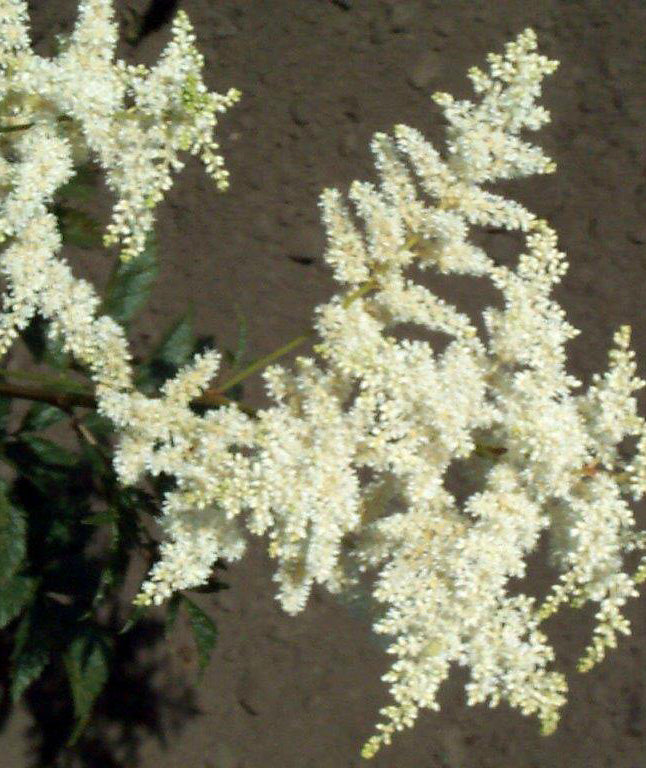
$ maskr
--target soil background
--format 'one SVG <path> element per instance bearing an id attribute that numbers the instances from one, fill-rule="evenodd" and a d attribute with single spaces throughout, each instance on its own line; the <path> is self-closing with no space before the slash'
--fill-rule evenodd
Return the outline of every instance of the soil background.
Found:
<path id="1" fill-rule="evenodd" d="M 236 348 L 239 312 L 248 323 L 248 356 L 265 354 L 307 329 L 314 309 L 337 290 L 322 257 L 326 242 L 316 202 L 324 186 L 346 191 L 352 179 L 377 181 L 369 146 L 371 136 L 401 122 L 421 130 L 440 149 L 446 123 L 429 95 L 437 89 L 472 99 L 466 71 L 529 26 L 536 30 L 541 52 L 560 61 L 559 69 L 545 80 L 541 102 L 552 112 L 552 123 L 526 138 L 541 145 L 557 163 L 558 173 L 497 186 L 552 223 L 571 268 L 554 294 L 581 335 L 569 344 L 571 372 L 587 384 L 595 371 L 605 370 L 612 334 L 620 324 L 631 324 L 642 377 L 646 375 L 646 177 L 644 132 L 646 125 L 646 5 L 639 0 L 435 1 L 338 0 L 186 0 L 154 3 L 146 33 L 137 44 L 119 43 L 117 58 L 153 65 L 170 38 L 170 18 L 181 7 L 188 13 L 205 59 L 204 78 L 210 90 L 241 89 L 242 101 L 222 117 L 218 131 L 232 186 L 226 194 L 218 194 L 199 161 L 191 157 L 157 210 L 160 274 L 149 304 L 133 325 L 133 353 L 143 355 L 192 301 L 197 334 L 213 334 L 220 348 Z M 290 619 L 278 606 L 264 541 L 252 537 L 247 556 L 220 575 L 230 589 L 194 598 L 216 620 L 220 636 L 210 665 L 199 683 L 191 636 L 182 620 L 167 642 L 163 635 L 163 612 L 128 635 L 121 645 L 121 664 L 97 707 L 95 724 L 78 749 L 57 753 L 65 710 L 63 682 L 55 680 L 31 693 L 5 719 L 0 736 L 0 765 L 13 768 L 69 765 L 108 768 L 343 768 L 362 765 L 359 752 L 390 697 L 380 678 L 392 662 L 361 611 L 349 610 L 318 587 L 301 615 Z M 645 683 L 646 597 L 626 608 L 634 630 L 602 664 L 584 676 L 576 672 L 576 661 L 588 642 L 594 611 L 565 611 L 546 626 L 570 685 L 569 701 L 556 734 L 542 738 L 537 721 L 507 707 L 465 706 L 466 671 L 455 668 L 441 691 L 441 713 L 422 712 L 415 727 L 400 734 L 372 760 L 375 768 L 638 768 L 646 766 L 646 696 Z M 35 52 L 52 56 L 54 34 L 71 31 L 76 17 L 75 0 L 29 1 Z M 430 276 L 428 282 L 461 307 L 475 311 L 497 299 L 492 289 L 473 280 Z M 64 250 L 75 272 L 103 290 L 116 253 Z M 473 234 L 492 256 L 510 261 L 519 253 L 518 240 L 495 231 Z M 548 575 L 537 558 L 523 587 L 540 595 L 546 588 Z M 268 404 L 259 376 L 247 383 L 243 399 L 255 407 Z M 122 608 L 123 617 L 146 568 L 134 562 Z M 106 188 L 92 210 L 106 225 L 113 201 Z M 8 365 L 23 370 L 31 367 L 25 348 L 18 343 Z M 122 33 L 130 22 L 126 3 L 116 2 Z M 128 4 L 144 15 L 151 0 Z M 74 437 L 53 429 L 63 442 Z M 636 511 L 643 527 L 644 506 Z"/>

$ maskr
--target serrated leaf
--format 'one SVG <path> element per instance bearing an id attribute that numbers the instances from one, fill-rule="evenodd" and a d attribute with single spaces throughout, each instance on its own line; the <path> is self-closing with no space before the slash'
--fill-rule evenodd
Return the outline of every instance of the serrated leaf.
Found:
<path id="1" fill-rule="evenodd" d="M 59 408 L 48 403 L 34 402 L 30 407 L 23 419 L 19 430 L 29 432 L 42 430 L 67 418 L 67 414 Z"/>
<path id="2" fill-rule="evenodd" d="M 7 485 L 4 480 L 0 480 L 0 585 L 12 577 L 25 556 L 26 546 L 26 521 L 23 512 L 10 502 L 6 492 Z"/>
<path id="3" fill-rule="evenodd" d="M 110 524 L 111 541 L 109 551 L 109 559 L 101 573 L 97 589 L 92 600 L 92 607 L 83 617 L 89 618 L 98 605 L 104 601 L 110 591 L 120 586 L 124 581 L 130 558 L 132 549 L 137 547 L 140 522 L 135 514 L 129 509 L 121 514 L 119 508 L 111 508 L 104 512 L 91 516 Z M 125 626 L 123 632 L 127 632 L 130 626 Z M 83 522 L 91 522 L 87 517 Z"/>
<path id="4" fill-rule="evenodd" d="M 168 603 L 167 612 L 165 620 L 165 629 L 164 631 L 167 639 L 176 622 L 179 608 L 182 601 L 182 597 L 181 593 L 174 593 Z"/>
<path id="5" fill-rule="evenodd" d="M 98 526 L 114 524 L 116 522 L 117 514 L 112 508 L 106 508 L 108 509 L 98 511 L 81 519 L 82 524 Z"/>
<path id="6" fill-rule="evenodd" d="M 156 241 L 153 233 L 150 233 L 145 247 L 141 254 L 127 262 L 121 262 L 117 264 L 110 277 L 100 309 L 100 314 L 109 314 L 118 324 L 127 325 L 147 301 L 158 273 L 158 266 L 156 260 Z"/>
<path id="7" fill-rule="evenodd" d="M 11 398 L 5 397 L 0 397 L 0 440 L 5 437 L 10 413 L 11 403 Z"/>
<path id="8" fill-rule="evenodd" d="M 32 453 L 16 440 L 12 439 L 6 443 L 4 452 L 6 460 L 11 463 L 20 474 L 18 479 L 34 487 L 42 496 L 49 496 L 53 493 L 57 493 L 60 488 L 65 486 L 69 478 L 69 470 L 60 466 L 46 465 L 38 462 Z"/>
<path id="9" fill-rule="evenodd" d="M 114 428 L 110 419 L 102 415 L 96 411 L 90 411 L 82 420 L 82 422 L 92 433 L 96 438 L 105 438 L 114 432 Z"/>
<path id="10" fill-rule="evenodd" d="M 147 612 L 148 606 L 136 605 L 131 615 L 118 633 L 120 635 L 124 634 L 130 631 L 144 616 Z"/>
<path id="11" fill-rule="evenodd" d="M 180 368 L 192 359 L 197 342 L 192 330 L 193 318 L 193 307 L 190 303 L 188 311 L 174 322 L 166 331 L 157 346 L 150 354 L 147 361 L 136 370 L 135 385 L 149 393 L 156 391 L 168 378 L 175 375 Z"/>
<path id="12" fill-rule="evenodd" d="M 50 338 L 47 333 L 47 322 L 40 314 L 35 314 L 27 327 L 22 333 L 21 337 L 25 343 L 36 362 L 43 362 L 59 370 L 69 367 L 70 355 L 63 351 L 63 341 L 59 338 Z"/>
<path id="13" fill-rule="evenodd" d="M 191 628 L 198 652 L 198 664 L 200 676 L 208 664 L 217 639 L 217 629 L 215 624 L 207 615 L 204 611 L 186 596 L 182 594 L 182 603 L 186 608 Z"/>
<path id="14" fill-rule="evenodd" d="M 59 445 L 47 439 L 30 434 L 20 435 L 16 443 L 19 447 L 21 443 L 36 456 L 43 464 L 68 467 L 75 467 L 79 462 L 79 456 L 63 448 Z"/>
<path id="15" fill-rule="evenodd" d="M 12 680 L 10 692 L 12 703 L 17 703 L 27 688 L 40 677 L 50 660 L 50 653 L 48 649 L 43 647 L 34 647 L 32 646 L 19 654 L 14 661 L 12 672 Z"/>
<path id="16" fill-rule="evenodd" d="M 194 311 L 191 303 L 187 312 L 170 326 L 162 338 L 158 346 L 151 355 L 152 359 L 159 360 L 179 368 L 191 360 L 196 340 L 192 328 Z"/>
<path id="17" fill-rule="evenodd" d="M 0 585 L 0 629 L 6 627 L 25 607 L 32 599 L 36 591 L 38 584 L 38 579 L 22 574 L 16 574 L 8 580 Z"/>
<path id="18" fill-rule="evenodd" d="M 52 208 L 57 219 L 58 227 L 64 244 L 76 246 L 85 249 L 101 248 L 103 244 L 102 234 L 102 228 L 98 221 L 89 215 L 77 209 L 61 205 L 57 205 Z"/>
<path id="19" fill-rule="evenodd" d="M 80 448 L 82 454 L 87 461 L 95 478 L 100 478 L 104 481 L 111 473 L 111 462 L 102 452 L 101 448 L 97 445 L 93 445 L 86 440 L 82 440 Z"/>
<path id="20" fill-rule="evenodd" d="M 97 190 L 95 185 L 100 175 L 100 171 L 89 164 L 85 164 L 75 168 L 75 175 L 64 185 L 58 188 L 56 195 L 67 199 L 88 200 L 95 195 Z"/>
<path id="21" fill-rule="evenodd" d="M 10 694 L 12 703 L 17 703 L 26 689 L 39 677 L 49 662 L 51 652 L 49 647 L 43 642 L 39 644 L 33 641 L 32 626 L 34 619 L 34 611 L 30 610 L 24 615 L 19 624 L 16 634 L 14 647 L 11 658 L 11 683 Z"/>
<path id="22" fill-rule="evenodd" d="M 237 348 L 233 356 L 232 364 L 234 369 L 238 367 L 241 363 L 246 349 L 248 333 L 247 321 L 244 315 L 236 303 L 235 310 L 238 321 L 239 327 Z"/>
<path id="23" fill-rule="evenodd" d="M 126 5 L 124 10 L 125 20 L 125 26 L 124 37 L 127 42 L 132 45 L 137 44 L 142 24 L 142 18 L 140 13 L 139 13 L 129 5 Z"/>
<path id="24" fill-rule="evenodd" d="M 63 659 L 73 700 L 76 722 L 66 746 L 73 746 L 87 725 L 94 704 L 109 678 L 109 663 L 111 655 L 111 646 L 107 636 L 96 627 L 86 625 L 80 628 L 79 634 L 74 638 L 64 653 Z"/>

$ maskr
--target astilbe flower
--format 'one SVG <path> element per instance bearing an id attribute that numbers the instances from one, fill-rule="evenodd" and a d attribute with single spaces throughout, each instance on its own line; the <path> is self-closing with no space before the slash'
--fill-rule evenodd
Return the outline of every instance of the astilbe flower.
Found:
<path id="1" fill-rule="evenodd" d="M 173 23 L 173 38 L 163 52 L 158 64 L 150 70 L 143 65 L 128 65 L 122 61 L 112 62 L 118 33 L 110 0 L 86 0 L 79 4 L 79 18 L 73 32 L 56 58 L 48 59 L 35 55 L 28 45 L 25 4 L 20 0 L 2 0 L 0 26 L 3 40 L 2 59 L 3 81 L 0 96 L 20 94 L 22 103 L 13 105 L 22 122 L 50 120 L 54 112 L 73 119 L 71 134 L 95 153 L 106 174 L 107 185 L 117 194 L 113 217 L 103 242 L 107 246 L 122 241 L 125 246 L 120 257 L 125 261 L 141 253 L 154 221 L 152 210 L 171 186 L 170 168 L 177 171 L 184 167 L 177 154 L 179 149 L 201 155 L 206 168 L 221 190 L 227 189 L 228 175 L 212 134 L 217 122 L 216 113 L 224 111 L 239 100 L 240 92 L 232 88 L 224 95 L 208 92 L 200 75 L 205 60 L 193 45 L 195 38 L 186 14 L 179 11 Z M 125 108 L 126 96 L 134 103 Z"/>
<path id="2" fill-rule="evenodd" d="M 399 730 L 412 725 L 420 708 L 438 709 L 436 694 L 453 661 L 469 667 L 468 703 L 506 701 L 526 714 L 538 713 L 545 733 L 554 729 L 568 688 L 561 673 L 547 669 L 555 654 L 538 624 L 563 603 L 599 602 L 594 640 L 580 664 L 585 670 L 630 629 L 620 609 L 646 575 L 646 559 L 632 577 L 623 571 L 623 554 L 646 547 L 624 496 L 638 500 L 646 491 L 646 424 L 637 414 L 634 393 L 641 387 L 625 327 L 617 333 L 608 372 L 579 395 L 580 382 L 565 371 L 565 343 L 577 333 L 549 294 L 567 268 L 552 228 L 518 203 L 480 188 L 486 182 L 554 171 L 553 162 L 518 134 L 548 122 L 548 111 L 535 104 L 544 77 L 557 63 L 537 54 L 535 34 L 527 29 L 499 55 L 489 55 L 489 72 L 469 70 L 479 103 L 434 94 L 449 123 L 446 160 L 414 129 L 398 124 L 392 137 L 378 132 L 371 143 L 381 184 L 353 182 L 348 195 L 364 225 L 364 237 L 336 189 L 324 190 L 320 204 L 328 238 L 325 255 L 341 292 L 316 310 L 317 358 L 299 357 L 294 372 L 275 365 L 264 373 L 274 404 L 252 419 L 232 405 L 197 416 L 188 405 L 216 374 L 220 356 L 213 350 L 201 354 L 164 385 L 158 399 L 136 392 L 124 332 L 110 317 L 95 317 L 99 301 L 90 283 L 75 279 L 64 261 L 55 259 L 62 242 L 48 205 L 56 189 L 73 175 L 73 157 L 94 151 L 119 199 L 105 242 L 124 241 L 123 259 L 136 257 L 153 222 L 151 209 L 170 185 L 169 167 L 182 168 L 176 150 L 201 151 L 207 168 L 221 187 L 227 182 L 212 134 L 214 116 L 239 98 L 234 88 L 225 96 L 207 93 L 199 75 L 202 62 L 185 14 L 177 14 L 172 41 L 154 70 L 111 63 L 116 33 L 108 0 L 82 1 L 78 24 L 57 60 L 45 61 L 30 51 L 23 1 L 0 0 L 0 100 L 10 122 L 34 124 L 18 138 L 5 138 L 0 156 L 0 232 L 8 241 L 0 257 L 8 287 L 0 329 L 1 354 L 38 310 L 95 382 L 100 411 L 111 420 L 119 437 L 113 464 L 123 485 L 163 472 L 178 480 L 163 502 L 161 559 L 154 564 L 135 602 L 160 604 L 176 591 L 204 584 L 216 558 L 237 559 L 245 550 L 241 518 L 251 533 L 268 535 L 281 605 L 292 614 L 302 610 L 315 581 L 335 592 L 354 589 L 362 572 L 374 571 L 375 631 L 391 638 L 388 652 L 398 657 L 386 676 L 394 699 L 362 753 L 369 758 Z M 405 275 L 410 267 L 490 278 L 503 295 L 504 307 L 483 312 L 487 340 L 481 339 L 471 319 Z M 562 577 L 540 608 L 530 596 L 508 594 L 508 580 L 525 574 L 525 558 L 548 529 L 551 559 Z M 497 264 L 467 238 L 472 225 L 500 227 L 525 234 L 526 248 L 514 270 Z M 468 463 L 480 487 L 461 504 L 445 486 L 446 472 L 458 462 Z M 397 340 L 392 330 L 404 322 L 450 337 L 441 354 L 426 341 Z M 624 462 L 617 448 L 627 435 L 638 439 L 634 457 Z M 135 104 L 123 109 L 126 92 Z"/>
<path id="3" fill-rule="evenodd" d="M 4 127 L 22 129 L 2 134 L 0 170 L 3 192 L 0 202 L 0 240 L 6 241 L 0 264 L 8 286 L 0 322 L 0 354 L 4 354 L 37 311 L 49 322 L 48 334 L 63 340 L 63 349 L 89 370 L 96 387 L 99 411 L 111 420 L 119 435 L 113 465 L 122 484 L 135 483 L 145 470 L 154 475 L 166 470 L 177 479 L 178 489 L 165 495 L 162 524 L 170 539 L 162 545 L 163 561 L 156 565 L 140 599 L 152 591 L 158 604 L 175 590 L 205 581 L 216 557 L 238 558 L 244 550 L 244 540 L 231 519 L 239 511 L 234 498 L 245 493 L 240 468 L 245 458 L 231 449 L 231 435 L 238 449 L 249 439 L 248 417 L 233 406 L 198 419 L 187 406 L 190 400 L 200 394 L 218 370 L 219 353 L 209 350 L 165 384 L 160 398 L 147 398 L 134 390 L 131 356 L 123 329 L 108 316 L 96 317 L 100 301 L 91 283 L 74 278 L 65 260 L 54 258 L 63 246 L 54 215 L 46 209 L 56 189 L 73 177 L 73 157 L 94 151 L 111 184 L 121 193 L 109 231 L 124 234 L 123 260 L 137 256 L 153 223 L 151 209 L 171 182 L 167 167 L 180 168 L 177 149 L 200 151 L 218 186 L 226 187 L 226 174 L 213 137 L 214 114 L 237 100 L 239 93 L 232 88 L 226 96 L 208 93 L 200 77 L 202 58 L 192 46 L 193 37 L 186 14 L 179 13 L 173 25 L 173 38 L 154 71 L 147 76 L 144 68 L 130 69 L 122 62 L 111 63 L 117 33 L 110 1 L 88 0 L 80 4 L 77 24 L 62 53 L 52 61 L 34 55 L 29 46 L 26 4 L 19 0 L 0 0 L 0 93 Z M 128 84 L 135 93 L 135 106 L 123 109 Z"/>
<path id="4" fill-rule="evenodd" d="M 644 383 L 636 378 L 625 327 L 618 332 L 609 373 L 581 396 L 574 393 L 582 384 L 566 372 L 565 343 L 577 334 L 549 293 L 567 269 L 553 229 L 519 204 L 480 189 L 483 182 L 555 171 L 553 162 L 518 136 L 522 128 L 538 129 L 550 116 L 534 103 L 543 77 L 557 64 L 535 53 L 535 34 L 528 29 L 499 56 L 491 54 L 489 75 L 474 67 L 468 74 L 481 98 L 478 104 L 434 94 L 450 124 L 446 161 L 415 130 L 399 125 L 392 138 L 378 133 L 372 141 L 381 187 L 354 181 L 348 194 L 365 226 L 364 240 L 336 190 L 325 190 L 320 201 L 328 234 L 327 259 L 347 291 L 317 310 L 317 329 L 323 341 L 317 347 L 330 382 L 352 384 L 347 414 L 357 413 L 353 469 L 368 469 L 374 477 L 361 497 L 362 526 L 348 527 L 350 548 L 337 582 L 351 586 L 358 572 L 379 567 L 373 597 L 387 608 L 373 629 L 395 639 L 387 650 L 399 658 L 385 676 L 396 703 L 381 710 L 385 720 L 362 750 L 368 758 L 399 729 L 412 725 L 421 707 L 438 708 L 436 694 L 453 661 L 471 668 L 468 703 L 507 701 L 525 714 L 538 713 L 546 734 L 555 729 L 567 689 L 563 675 L 547 668 L 555 654 L 538 624 L 564 601 L 600 603 L 594 640 L 579 664 L 584 671 L 599 659 L 629 625 L 619 610 L 643 576 L 643 564 L 633 578 L 623 572 L 623 554 L 644 546 L 644 535 L 634 533 L 635 518 L 621 495 L 630 490 L 636 499 L 644 492 L 643 456 L 644 421 L 637 416 L 633 393 Z M 504 309 L 488 308 L 482 313 L 488 337 L 485 346 L 468 318 L 405 276 L 404 270 L 415 265 L 448 273 L 488 276 L 504 296 Z M 551 558 L 563 577 L 540 609 L 532 597 L 508 595 L 508 580 L 525 575 L 525 560 L 546 528 L 551 532 Z M 500 266 L 467 240 L 469 225 L 493 226 L 524 233 L 527 247 L 515 269 Z M 455 460 L 468 460 L 482 487 L 460 506 L 444 485 L 446 471 Z M 397 340 L 388 329 L 407 321 L 454 338 L 440 355 L 426 342 Z M 624 466 L 616 448 L 627 434 L 641 437 L 636 460 Z M 296 374 L 290 388 L 300 403 L 305 382 Z M 381 486 L 392 502 L 369 509 Z M 288 373 L 275 369 L 286 391 L 290 389 Z M 303 571 L 303 584 L 317 576 Z M 426 196 L 417 195 L 416 180 Z"/>

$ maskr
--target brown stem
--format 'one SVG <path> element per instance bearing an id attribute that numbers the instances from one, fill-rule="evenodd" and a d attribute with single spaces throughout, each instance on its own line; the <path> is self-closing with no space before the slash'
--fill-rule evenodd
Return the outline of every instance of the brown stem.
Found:
<path id="1" fill-rule="evenodd" d="M 0 380 L 0 396 L 18 398 L 47 403 L 66 410 L 72 407 L 83 407 L 96 410 L 99 402 L 93 393 L 52 391 L 46 388 L 27 386 Z M 221 394 L 216 390 L 206 390 L 203 395 L 193 400 L 192 404 L 207 407 L 216 407 L 233 403 L 234 401 Z M 255 409 L 245 404 L 237 404 L 241 410 L 255 416 Z"/>
<path id="2" fill-rule="evenodd" d="M 226 397 L 223 393 L 262 368 L 310 340 L 316 333 L 315 328 L 310 328 L 294 339 L 251 364 L 217 387 L 206 389 L 201 396 L 191 401 L 193 405 L 207 407 L 217 407 L 234 403 L 234 401 Z M 36 387 L 27 387 L 2 381 L 2 372 L 0 372 L 0 396 L 6 396 L 45 402 L 66 410 L 74 406 L 86 407 L 97 410 L 98 404 L 96 396 L 89 392 L 53 392 L 48 389 Z M 374 270 L 375 275 L 360 287 L 347 295 L 341 304 L 346 309 L 353 301 L 380 287 L 376 276 L 384 271 L 384 265 L 378 265 Z M 412 248 L 419 243 L 420 236 L 411 234 L 406 241 L 404 248 Z M 239 409 L 255 417 L 256 409 L 245 404 L 237 403 Z"/>
<path id="3" fill-rule="evenodd" d="M 92 394 L 77 392 L 64 392 L 38 387 L 32 387 L 13 383 L 5 381 L 0 381 L 0 396 L 18 398 L 47 403 L 63 410 L 67 410 L 73 406 L 77 406 L 96 409 L 97 405 L 96 398 Z"/>

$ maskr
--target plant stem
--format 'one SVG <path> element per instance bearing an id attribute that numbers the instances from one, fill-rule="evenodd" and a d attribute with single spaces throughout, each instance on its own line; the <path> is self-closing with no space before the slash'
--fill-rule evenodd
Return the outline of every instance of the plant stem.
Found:
<path id="1" fill-rule="evenodd" d="M 66 409 L 73 406 L 78 406 L 97 409 L 98 405 L 96 397 L 78 383 L 70 379 L 60 378 L 52 383 L 51 378 L 40 374 L 31 374 L 14 371 L 5 371 L 0 373 L 0 396 L 14 397 L 44 402 Z M 252 363 L 218 386 L 205 390 L 201 396 L 191 401 L 193 405 L 205 407 L 217 407 L 235 402 L 223 394 L 240 382 L 303 344 L 316 335 L 315 328 L 311 328 L 280 347 Z M 374 275 L 363 285 L 347 295 L 341 303 L 345 309 L 354 301 L 379 287 L 378 281 Z M 1 380 L 5 376 L 49 382 L 51 387 L 57 387 L 63 391 L 56 392 L 43 388 L 21 386 Z M 408 249 L 414 247 L 420 240 L 419 235 L 410 235 L 403 246 Z M 250 406 L 238 403 L 238 408 L 254 416 L 257 411 Z M 383 271 L 378 265 L 373 271 L 376 275 Z"/>
<path id="2" fill-rule="evenodd" d="M 295 338 L 286 344 L 257 360 L 220 385 L 215 390 L 206 390 L 209 391 L 223 393 L 251 375 L 257 371 L 262 369 L 275 360 L 296 348 L 311 338 L 315 335 L 315 329 L 311 329 Z"/>
<path id="3" fill-rule="evenodd" d="M 317 333 L 313 327 L 306 331 L 286 344 L 254 362 L 213 390 L 206 390 L 223 393 L 257 371 L 265 367 L 272 362 L 293 350 L 313 337 Z M 372 277 L 363 285 L 347 295 L 342 301 L 342 305 L 345 310 L 357 299 L 378 288 L 379 284 L 376 278 Z M 409 249 L 418 244 L 420 237 L 416 235 L 410 235 L 405 242 L 404 249 Z M 378 275 L 384 270 L 378 266 L 372 270 Z"/>
<path id="4" fill-rule="evenodd" d="M 77 406 L 96 409 L 97 405 L 96 398 L 92 394 L 76 391 L 58 391 L 51 389 L 25 386 L 4 381 L 0 381 L 0 396 L 18 398 L 47 403 L 65 410 L 70 407 Z"/>
<path id="5" fill-rule="evenodd" d="M 11 370 L 0 371 L 0 377 L 10 377 L 20 379 L 27 382 L 33 382 L 46 385 L 54 389 L 61 389 L 66 392 L 75 391 L 80 393 L 90 394 L 89 390 L 80 382 L 64 376 L 63 374 L 59 374 L 55 377 L 47 374 L 42 374 L 34 372 L 26 372 Z"/>
<path id="6" fill-rule="evenodd" d="M 65 410 L 71 407 L 83 407 L 98 410 L 98 401 L 95 395 L 90 392 L 82 392 L 77 390 L 57 391 L 51 389 L 25 386 L 0 380 L 0 397 L 11 397 L 47 403 Z M 215 390 L 207 390 L 203 395 L 193 400 L 192 404 L 205 407 L 216 407 L 231 404 L 235 402 Z M 238 403 L 240 409 L 254 416 L 256 411 L 250 406 Z"/>

